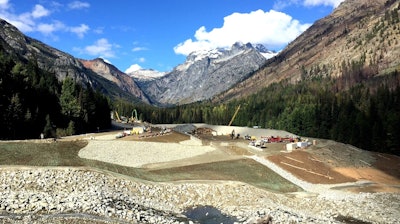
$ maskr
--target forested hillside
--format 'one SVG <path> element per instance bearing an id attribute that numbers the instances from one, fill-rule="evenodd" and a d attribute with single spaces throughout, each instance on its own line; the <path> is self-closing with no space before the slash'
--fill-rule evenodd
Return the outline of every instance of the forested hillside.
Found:
<path id="1" fill-rule="evenodd" d="M 60 84 L 55 75 L 40 69 L 34 60 L 26 61 L 18 59 L 16 56 L 10 56 L 0 49 L 0 139 L 16 139 L 39 138 L 42 132 L 46 138 L 55 137 L 87 132 L 110 127 L 110 106 L 107 98 L 95 91 L 89 86 L 83 87 L 68 77 Z"/>
<path id="2" fill-rule="evenodd" d="M 400 65 L 399 61 L 400 5 L 398 1 L 392 0 L 369 1 L 365 0 L 349 0 L 343 2 L 332 14 L 316 22 L 275 57 L 270 59 L 263 67 L 247 79 L 208 102 L 167 108 L 136 107 L 144 120 L 154 123 L 170 123 L 201 122 L 227 125 L 240 104 L 240 110 L 232 125 L 245 126 L 259 126 L 268 128 L 281 129 L 303 136 L 331 139 L 350 144 L 368 150 L 400 154 Z M 133 109 L 122 103 L 116 109 L 123 111 Z"/>
<path id="3" fill-rule="evenodd" d="M 238 126 L 259 126 L 266 128 L 282 129 L 303 136 L 331 139 L 350 144 L 368 150 L 400 154 L 400 73 L 396 70 L 384 76 L 373 77 L 369 76 L 370 67 L 362 68 L 354 64 L 345 66 L 345 71 L 341 77 L 336 79 L 313 75 L 313 77 L 294 84 L 286 80 L 279 83 L 273 84 L 256 94 L 251 95 L 245 98 L 218 105 L 206 102 L 169 108 L 154 108 L 135 105 L 141 119 L 154 123 L 195 123 L 202 122 L 212 124 L 228 125 L 236 109 L 240 105 L 239 111 L 233 123 Z M 134 106 L 120 102 L 116 108 L 121 113 L 129 114 Z"/>
<path id="4" fill-rule="evenodd" d="M 294 83 L 302 80 L 309 75 L 309 71 L 319 71 L 320 76 L 339 77 L 343 72 L 343 65 L 369 66 L 371 76 L 377 76 L 386 74 L 398 68 L 400 55 L 400 4 L 398 0 L 348 0 L 342 2 L 330 15 L 317 21 L 284 49 L 275 57 L 271 58 L 263 67 L 250 77 L 214 99 L 215 102 L 224 102 L 232 99 L 250 95 L 274 83 L 284 80 L 289 80 Z"/>

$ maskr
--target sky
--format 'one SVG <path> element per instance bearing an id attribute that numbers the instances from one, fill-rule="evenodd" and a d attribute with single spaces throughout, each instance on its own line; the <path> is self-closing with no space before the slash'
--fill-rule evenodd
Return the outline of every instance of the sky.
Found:
<path id="1" fill-rule="evenodd" d="M 88 60 L 98 58 L 102 58 L 122 71 L 127 72 L 139 69 L 152 69 L 165 72 L 184 62 L 187 55 L 194 51 L 229 47 L 236 42 L 262 44 L 271 50 L 280 51 L 316 21 L 330 14 L 343 0 L 119 0 L 113 1 L 89 0 L 0 0 L 0 18 L 5 20 L 17 27 L 22 33 L 79 58 Z"/>

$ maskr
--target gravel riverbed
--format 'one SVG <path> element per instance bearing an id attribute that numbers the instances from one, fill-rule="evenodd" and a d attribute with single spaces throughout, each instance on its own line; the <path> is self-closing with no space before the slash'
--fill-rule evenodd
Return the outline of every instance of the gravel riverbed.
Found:
<path id="1" fill-rule="evenodd" d="M 196 223 L 196 220 L 190 220 L 183 215 L 185 210 L 198 205 L 213 206 L 224 214 L 233 217 L 236 223 L 261 223 L 260 219 L 271 216 L 273 223 L 338 223 L 345 222 L 349 218 L 367 223 L 396 223 L 400 218 L 400 195 L 388 193 L 373 193 L 343 194 L 342 191 L 329 192 L 330 195 L 301 192 L 296 194 L 278 194 L 259 189 L 240 182 L 216 181 L 212 182 L 208 181 L 161 183 L 146 182 L 124 177 L 116 174 L 106 173 L 85 168 L 13 167 L 1 167 L 0 172 L 0 223 L 61 223 L 65 221 L 75 224 L 77 219 L 82 223 Z"/>

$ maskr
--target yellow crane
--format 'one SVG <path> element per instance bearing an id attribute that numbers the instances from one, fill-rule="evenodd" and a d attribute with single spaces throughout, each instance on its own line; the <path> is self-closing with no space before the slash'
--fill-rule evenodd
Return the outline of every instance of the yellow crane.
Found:
<path id="1" fill-rule="evenodd" d="M 231 125 L 233 122 L 235 118 L 238 113 L 238 112 L 240 109 L 241 105 L 239 105 L 236 110 L 228 125 L 228 126 L 232 126 Z"/>
<path id="2" fill-rule="evenodd" d="M 117 111 L 115 111 L 116 119 L 117 122 L 121 123 L 122 122 Z"/>

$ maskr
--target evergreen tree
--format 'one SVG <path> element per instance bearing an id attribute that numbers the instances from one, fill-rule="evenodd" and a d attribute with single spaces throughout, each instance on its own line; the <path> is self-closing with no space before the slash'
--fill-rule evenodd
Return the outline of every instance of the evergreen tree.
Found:
<path id="1" fill-rule="evenodd" d="M 68 77 L 64 79 L 62 86 L 60 98 L 60 104 L 62 112 L 65 115 L 70 119 L 73 118 L 78 118 L 80 115 L 81 107 L 78 102 L 77 97 L 77 88 L 75 83 L 73 79 Z"/>
<path id="2" fill-rule="evenodd" d="M 46 122 L 44 127 L 43 132 L 45 138 L 53 138 L 57 136 L 55 136 L 55 132 L 51 119 L 50 121 L 50 116 L 48 115 L 46 115 Z"/>

